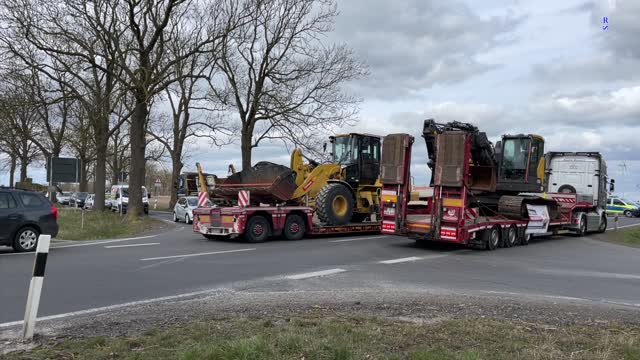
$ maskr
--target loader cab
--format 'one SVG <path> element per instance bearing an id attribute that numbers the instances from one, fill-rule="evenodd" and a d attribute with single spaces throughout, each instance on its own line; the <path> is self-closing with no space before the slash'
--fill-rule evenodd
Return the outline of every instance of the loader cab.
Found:
<path id="1" fill-rule="evenodd" d="M 349 134 L 340 135 L 329 137 L 332 144 L 332 162 L 341 165 L 345 172 L 345 180 L 351 184 L 370 185 L 374 184 L 378 180 L 380 172 L 380 157 L 381 141 L 380 137 L 373 135 L 351 133 Z"/>
<path id="2" fill-rule="evenodd" d="M 197 172 L 182 172 L 179 176 L 175 185 L 178 197 L 187 196 L 198 196 L 198 189 L 199 181 Z M 217 181 L 217 177 L 212 174 L 204 173 L 204 175 L 207 185 L 208 192 L 211 192 L 215 189 Z"/>
<path id="3" fill-rule="evenodd" d="M 495 151 L 498 168 L 497 190 L 504 192 L 542 192 L 544 184 L 544 138 L 538 135 L 530 135 L 504 135 L 500 141 L 496 145 Z"/>

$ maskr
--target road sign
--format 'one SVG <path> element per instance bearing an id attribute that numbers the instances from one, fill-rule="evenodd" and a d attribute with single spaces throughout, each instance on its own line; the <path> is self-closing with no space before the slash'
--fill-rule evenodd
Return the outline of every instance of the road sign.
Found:
<path id="1" fill-rule="evenodd" d="M 49 158 L 47 162 L 47 181 L 53 183 L 80 183 L 80 169 L 81 163 L 79 159 L 73 158 Z"/>

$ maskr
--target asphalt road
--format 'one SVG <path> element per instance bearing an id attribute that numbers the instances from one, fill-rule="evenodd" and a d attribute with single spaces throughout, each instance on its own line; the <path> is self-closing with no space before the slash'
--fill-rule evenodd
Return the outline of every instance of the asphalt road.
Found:
<path id="1" fill-rule="evenodd" d="M 531 245 L 489 252 L 469 250 L 447 245 L 416 246 L 413 241 L 401 237 L 373 235 L 309 239 L 296 242 L 276 241 L 259 244 L 249 244 L 238 241 L 209 241 L 194 233 L 189 225 L 179 224 L 166 232 L 141 238 L 86 242 L 58 242 L 53 245 L 49 255 L 39 316 L 48 316 L 150 299 L 216 289 L 287 291 L 314 289 L 400 288 L 545 297 L 556 300 L 577 298 L 604 303 L 622 304 L 640 309 L 640 250 L 595 240 L 593 236 L 584 237 L 562 236 L 532 240 Z M 8 251 L 0 253 L 0 305 L 0 323 L 22 320 L 34 254 L 12 254 Z M 619 226 L 639 224 L 639 219 L 621 219 Z M 168 220 L 170 215 L 156 212 L 155 216 Z"/>

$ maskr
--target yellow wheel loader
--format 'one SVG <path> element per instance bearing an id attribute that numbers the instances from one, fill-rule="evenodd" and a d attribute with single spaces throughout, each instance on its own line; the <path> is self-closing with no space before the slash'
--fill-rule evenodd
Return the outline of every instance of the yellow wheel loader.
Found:
<path id="1" fill-rule="evenodd" d="M 329 137 L 332 145 L 331 160 L 327 163 L 318 163 L 305 157 L 300 149 L 295 149 L 291 155 L 290 168 L 268 162 L 260 162 L 250 169 L 245 169 L 230 176 L 215 190 L 218 196 L 237 197 L 238 191 L 247 189 L 250 193 L 250 203 L 255 204 L 295 204 L 313 207 L 319 221 L 327 225 L 342 225 L 350 222 L 362 222 L 367 219 L 376 220 L 379 209 L 381 184 L 379 180 L 380 168 L 381 140 L 379 136 L 364 134 L 350 133 Z"/>

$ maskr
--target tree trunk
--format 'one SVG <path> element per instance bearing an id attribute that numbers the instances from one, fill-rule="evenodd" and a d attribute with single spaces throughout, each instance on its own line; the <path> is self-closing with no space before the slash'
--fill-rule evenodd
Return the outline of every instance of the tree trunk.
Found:
<path id="1" fill-rule="evenodd" d="M 102 123 L 97 127 L 96 136 L 96 153 L 95 176 L 94 187 L 95 199 L 94 204 L 96 210 L 101 211 L 105 210 L 105 196 L 106 168 L 107 164 L 106 160 L 107 156 L 108 140 L 107 134 L 108 130 L 109 122 L 102 118 Z"/>
<path id="2" fill-rule="evenodd" d="M 17 160 L 15 156 L 11 156 L 10 161 L 10 174 L 9 185 L 10 187 L 14 187 L 15 173 L 17 165 Z"/>
<path id="3" fill-rule="evenodd" d="M 128 214 L 131 219 L 135 219 L 143 213 L 142 190 L 145 178 L 145 151 L 146 147 L 145 132 L 145 124 L 147 119 L 148 113 L 146 98 L 143 90 L 138 90 L 136 96 L 136 106 L 131 120 L 130 133 L 131 159 L 129 181 L 129 195 L 127 209 Z"/>
<path id="4" fill-rule="evenodd" d="M 247 169 L 251 167 L 252 157 L 252 130 L 247 130 L 243 129 L 241 136 L 241 142 L 242 164 L 242 168 L 243 170 Z"/>
<path id="5" fill-rule="evenodd" d="M 28 158 L 25 156 L 21 158 L 20 163 L 20 174 L 19 181 L 22 182 L 26 181 L 27 177 L 27 174 Z"/>
<path id="6" fill-rule="evenodd" d="M 80 176 L 79 191 L 82 192 L 87 192 L 88 184 L 87 172 L 88 168 L 88 164 L 86 160 L 87 159 L 80 158 L 81 162 L 80 171 Z"/>
<path id="7" fill-rule="evenodd" d="M 172 166 L 171 183 L 172 189 L 170 197 L 169 209 L 173 209 L 177 200 L 177 185 L 179 176 L 182 169 L 183 165 L 179 157 L 179 153 L 172 156 Z"/>

